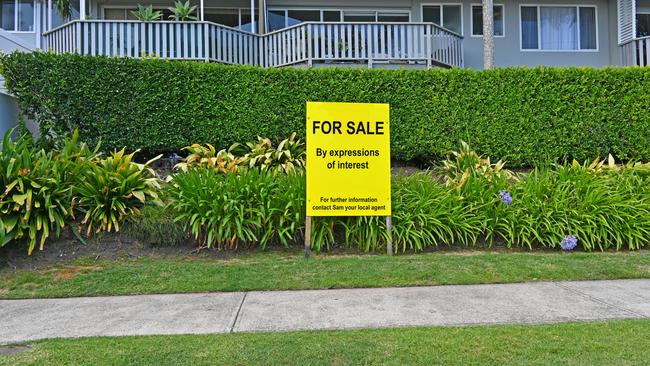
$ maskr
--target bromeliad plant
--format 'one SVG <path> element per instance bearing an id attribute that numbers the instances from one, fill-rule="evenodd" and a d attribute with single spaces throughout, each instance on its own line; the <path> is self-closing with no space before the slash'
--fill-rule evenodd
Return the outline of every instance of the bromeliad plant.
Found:
<path id="1" fill-rule="evenodd" d="M 442 161 L 441 166 L 437 168 L 437 172 L 442 175 L 444 182 L 447 186 L 455 187 L 459 193 L 472 178 L 478 178 L 485 181 L 486 183 L 513 182 L 517 180 L 517 176 L 511 171 L 504 168 L 505 162 L 501 160 L 494 164 L 492 164 L 489 157 L 484 157 L 480 155 L 475 151 L 465 142 L 461 141 L 459 151 L 451 151 L 451 156 L 447 159 Z"/>
<path id="2" fill-rule="evenodd" d="M 92 150 L 85 144 L 78 144 L 78 134 L 76 130 L 70 138 L 63 140 L 58 150 L 49 152 L 35 148 L 29 135 L 24 135 L 13 141 L 9 138 L 13 131 L 8 131 L 3 138 L 0 154 L 0 183 L 4 188 L 0 195 L 0 247 L 13 240 L 26 239 L 30 255 L 37 244 L 41 250 L 49 236 L 54 233 L 58 236 L 71 214 L 71 190 L 81 166 L 87 162 L 95 161 L 98 157 L 97 151 L 99 146 Z"/>
<path id="3" fill-rule="evenodd" d="M 65 168 L 54 159 L 53 154 L 40 150 L 32 149 L 30 137 L 24 136 L 14 142 L 9 139 L 9 133 L 6 133 L 3 140 L 2 150 L 0 154 L 0 182 L 4 188 L 0 198 L 0 246 L 6 245 L 9 241 L 26 238 L 28 243 L 28 254 L 32 252 L 38 242 L 40 250 L 52 232 L 58 235 L 70 213 L 70 188 L 67 182 Z"/>
<path id="4" fill-rule="evenodd" d="M 185 21 L 190 20 L 194 21 L 197 20 L 197 17 L 191 14 L 195 13 L 197 6 L 191 5 L 189 0 L 184 3 L 181 1 L 175 1 L 174 6 L 167 9 L 172 13 L 169 17 L 169 19 L 180 21 Z"/>
<path id="5" fill-rule="evenodd" d="M 89 164 L 80 172 L 79 179 L 73 190 L 75 209 L 81 211 L 83 217 L 81 224 L 86 226 L 87 235 L 104 231 L 119 231 L 122 222 L 140 214 L 140 208 L 147 202 L 162 205 L 158 195 L 161 186 L 154 170 L 150 168 L 150 164 L 161 156 L 159 156 L 143 164 L 133 162 L 134 153 L 128 154 L 123 149 L 100 161 Z"/>
<path id="6" fill-rule="evenodd" d="M 190 154 L 182 162 L 177 164 L 174 168 L 186 172 L 187 172 L 190 167 L 196 167 L 212 169 L 219 173 L 234 173 L 238 171 L 239 166 L 241 159 L 234 156 L 230 150 L 221 150 L 217 152 L 214 146 L 210 144 L 206 144 L 205 146 L 198 144 L 194 144 L 182 149 Z"/>
<path id="7" fill-rule="evenodd" d="M 152 5 L 145 6 L 138 4 L 138 7 L 136 11 L 131 11 L 131 14 L 141 21 L 156 21 L 161 19 L 163 15 L 161 11 L 154 11 Z"/>
<path id="8" fill-rule="evenodd" d="M 182 163 L 177 164 L 175 168 L 186 173 L 190 167 L 199 167 L 212 169 L 219 173 L 234 173 L 254 169 L 273 172 L 288 173 L 304 169 L 305 165 L 305 146 L 293 133 L 290 137 L 280 142 L 276 148 L 269 139 L 258 137 L 258 141 L 241 144 L 237 143 L 232 145 L 229 149 L 217 151 L 213 145 L 209 144 L 204 145 L 196 144 L 184 148 L 183 150 L 189 153 Z"/>
<path id="9" fill-rule="evenodd" d="M 290 172 L 296 169 L 303 169 L 305 165 L 305 145 L 297 138 L 295 132 L 288 138 L 281 141 L 275 149 L 270 139 L 258 137 L 257 143 L 251 142 L 242 145 L 236 144 L 231 146 L 230 150 L 242 154 L 240 165 L 249 169 L 256 168 L 263 170 L 276 171 L 284 173 Z"/>

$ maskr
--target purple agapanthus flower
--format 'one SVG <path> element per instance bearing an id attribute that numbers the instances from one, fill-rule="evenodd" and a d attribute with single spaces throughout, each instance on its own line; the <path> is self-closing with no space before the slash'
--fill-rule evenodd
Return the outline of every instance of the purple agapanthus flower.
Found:
<path id="1" fill-rule="evenodd" d="M 576 236 L 572 235 L 566 235 L 562 241 L 561 241 L 560 245 L 563 250 L 568 251 L 572 250 L 577 246 L 578 240 Z"/>
<path id="2" fill-rule="evenodd" d="M 502 191 L 499 193 L 499 197 L 502 202 L 508 206 L 510 205 L 512 201 L 512 197 L 508 191 Z"/>

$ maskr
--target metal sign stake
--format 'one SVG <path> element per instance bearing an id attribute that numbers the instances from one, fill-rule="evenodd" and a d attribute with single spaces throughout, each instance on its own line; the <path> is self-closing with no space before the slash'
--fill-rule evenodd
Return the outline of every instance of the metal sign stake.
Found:
<path id="1" fill-rule="evenodd" d="M 387 243 L 387 255 L 391 256 L 393 255 L 392 236 L 392 216 L 386 216 L 386 227 L 388 236 Z"/>
<path id="2" fill-rule="evenodd" d="M 306 216 L 305 229 L 304 242 L 305 250 L 305 257 L 306 259 L 310 258 L 311 246 L 311 221 L 312 217 L 310 216 Z"/>

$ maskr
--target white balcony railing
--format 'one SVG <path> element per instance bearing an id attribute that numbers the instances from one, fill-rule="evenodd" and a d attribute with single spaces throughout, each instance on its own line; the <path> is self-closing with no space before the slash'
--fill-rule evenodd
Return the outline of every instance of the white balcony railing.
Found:
<path id="1" fill-rule="evenodd" d="M 621 44 L 622 60 L 624 66 L 650 66 L 650 36 L 637 38 Z"/>
<path id="2" fill-rule="evenodd" d="M 144 22 L 134 21 L 76 20 L 44 33 L 44 48 L 59 53 L 77 53 L 83 55 L 100 55 L 122 57 L 136 57 L 151 56 L 166 59 L 201 60 L 235 64 L 275 67 L 304 63 L 364 62 L 370 65 L 385 62 L 419 62 L 428 66 L 463 67 L 463 48 L 461 36 L 431 23 L 360 23 L 340 22 L 332 23 L 308 22 L 263 35 L 259 35 L 209 22 Z"/>

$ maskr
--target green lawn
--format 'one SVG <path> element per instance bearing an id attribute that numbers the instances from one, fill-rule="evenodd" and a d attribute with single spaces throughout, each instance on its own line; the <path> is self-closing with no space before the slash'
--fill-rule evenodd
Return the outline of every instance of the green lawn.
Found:
<path id="1" fill-rule="evenodd" d="M 0 298 L 55 297 L 224 291 L 410 286 L 452 284 L 505 283 L 532 281 L 650 278 L 650 252 L 590 253 L 528 253 L 484 251 L 461 251 L 390 257 L 386 256 L 320 255 L 306 261 L 298 252 L 276 252 L 256 253 L 225 259 L 184 257 L 174 258 L 148 258 L 109 260 L 79 259 L 36 271 L 24 270 L 12 271 L 6 270 L 0 274 Z"/>
<path id="2" fill-rule="evenodd" d="M 572 365 L 647 365 L 650 359 L 650 320 L 634 320 L 591 323 L 573 323 L 549 325 L 532 325 L 435 328 L 400 328 L 392 329 L 238 334 L 186 336 L 108 337 L 79 339 L 49 340 L 34 343 L 31 350 L 10 356 L 0 356 L 0 365 L 68 365 L 73 364 L 102 365 L 346 365 Z"/>

